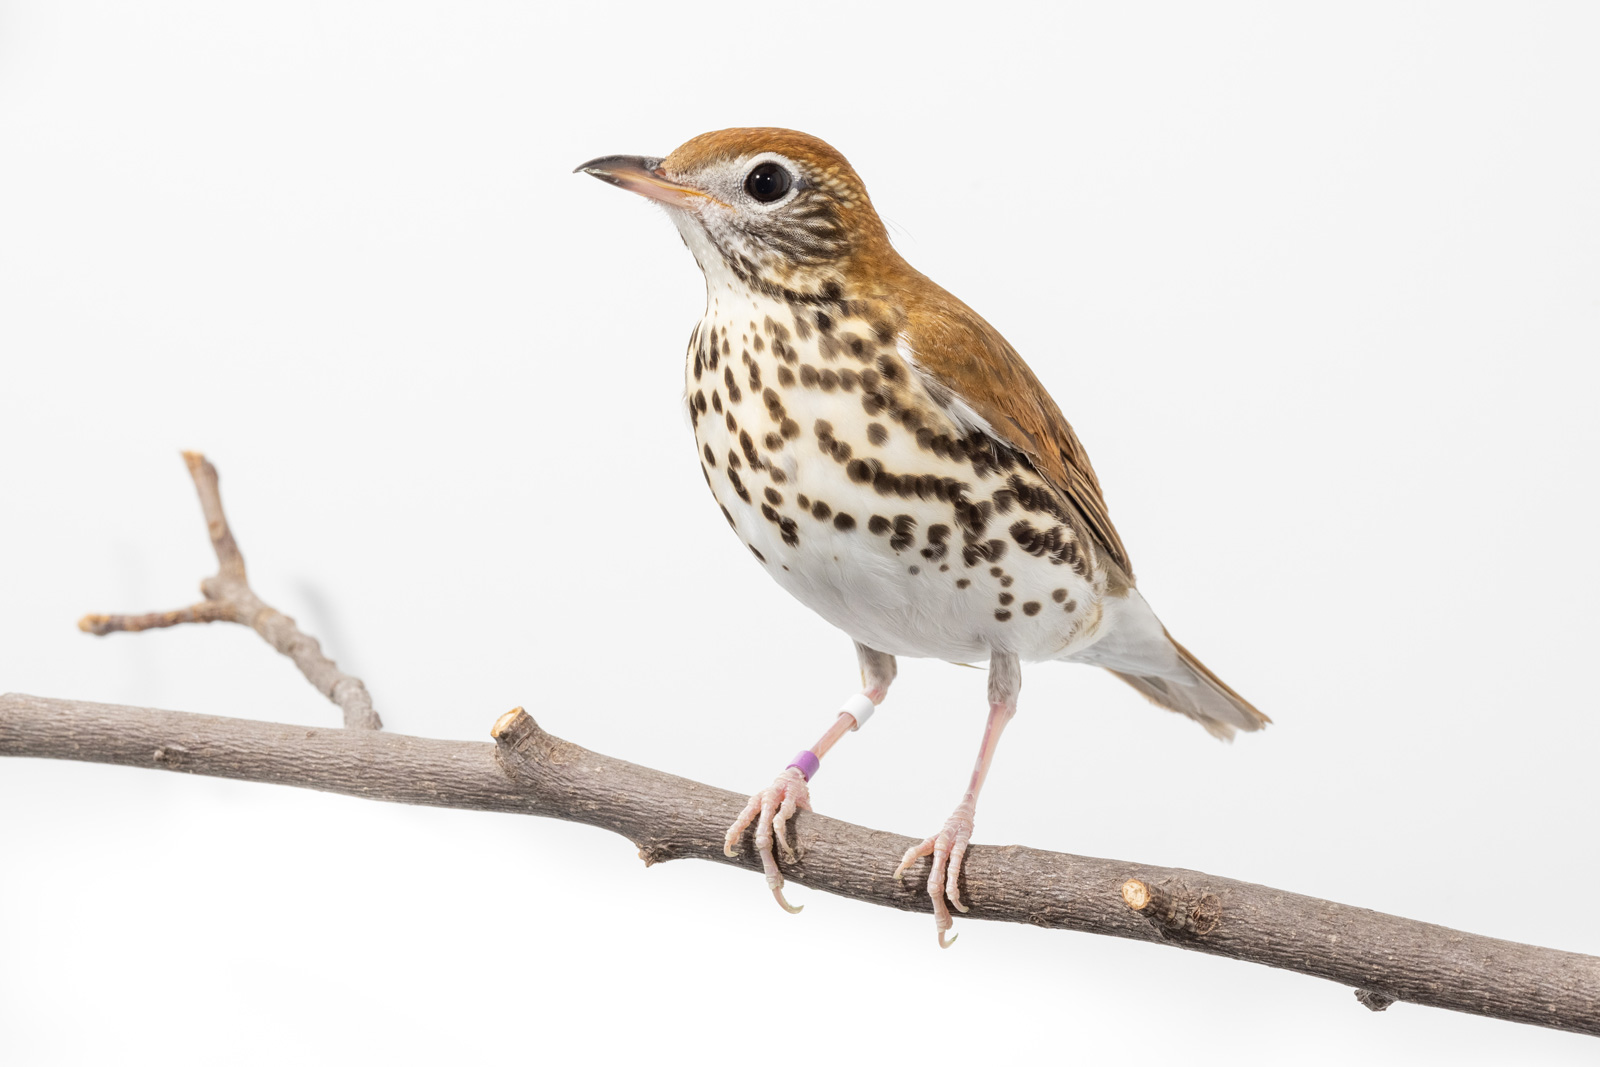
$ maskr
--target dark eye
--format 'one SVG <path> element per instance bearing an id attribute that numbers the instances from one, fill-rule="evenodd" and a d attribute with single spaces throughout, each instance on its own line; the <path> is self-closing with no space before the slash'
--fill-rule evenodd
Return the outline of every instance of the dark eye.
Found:
<path id="1" fill-rule="evenodd" d="M 758 202 L 769 203 L 781 199 L 792 187 L 792 178 L 784 168 L 773 162 L 765 162 L 754 168 L 745 179 L 745 190 Z"/>

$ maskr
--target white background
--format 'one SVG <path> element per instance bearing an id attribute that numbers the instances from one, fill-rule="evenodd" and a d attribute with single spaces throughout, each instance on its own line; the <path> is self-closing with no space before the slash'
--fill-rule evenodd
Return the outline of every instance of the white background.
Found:
<path id="1" fill-rule="evenodd" d="M 1588 900 L 1600 875 L 1594 820 L 1596 359 L 1600 352 L 1600 18 L 1591 4 L 1055 5 L 1034 9 L 804 4 L 373 4 L 4 3 L 0 24 L 0 689 L 327 726 L 338 714 L 249 630 L 219 625 L 96 640 L 74 630 L 81 612 L 176 608 L 214 564 L 178 449 L 213 457 L 256 586 L 366 680 L 391 730 L 476 741 L 515 703 L 555 733 L 604 752 L 745 792 L 761 785 L 826 725 L 857 679 L 849 644 L 770 584 L 707 499 L 680 404 L 683 347 L 702 304 L 700 276 L 668 223 L 652 206 L 569 171 L 601 153 L 659 154 L 704 129 L 770 123 L 824 135 L 854 161 L 908 259 L 988 316 L 1029 359 L 1089 446 L 1147 596 L 1171 630 L 1278 724 L 1226 747 L 1092 668 L 1034 667 L 979 811 L 977 839 L 1192 867 L 1513 939 L 1600 954 Z M 5 1063 L 391 1061 L 699 1062 L 1133 1060 L 1244 1063 L 1593 1062 L 1592 1040 L 1402 1004 L 1373 1016 L 1332 983 L 1138 943 L 959 920 L 960 944 L 938 951 L 930 921 L 794 888 L 805 915 L 782 915 L 752 875 L 688 861 L 645 870 L 621 838 L 551 821 L 391 806 L 270 786 L 59 762 L 0 761 L 0 1057 Z M 912 835 L 934 831 L 960 796 L 982 727 L 982 674 L 908 661 L 884 712 L 830 756 L 813 795 L 827 814 Z"/>

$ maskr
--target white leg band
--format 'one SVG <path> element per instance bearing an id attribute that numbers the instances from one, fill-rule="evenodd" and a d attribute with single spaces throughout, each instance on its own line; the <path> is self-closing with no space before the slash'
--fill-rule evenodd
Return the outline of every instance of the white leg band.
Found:
<path id="1" fill-rule="evenodd" d="M 840 712 L 851 715 L 856 721 L 851 730 L 855 730 L 865 725 L 875 711 L 875 705 L 867 696 L 858 693 L 850 697 L 840 708 Z"/>

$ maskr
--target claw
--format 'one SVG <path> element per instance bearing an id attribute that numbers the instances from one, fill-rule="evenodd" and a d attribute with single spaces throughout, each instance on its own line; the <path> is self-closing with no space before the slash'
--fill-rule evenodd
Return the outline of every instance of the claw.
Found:
<path id="1" fill-rule="evenodd" d="M 961 900 L 959 880 L 972 829 L 972 819 L 964 809 L 958 808 L 941 831 L 907 850 L 894 873 L 896 880 L 902 880 L 906 870 L 924 855 L 932 857 L 926 885 L 934 913 L 940 947 L 945 948 L 954 943 L 956 936 L 945 937 L 952 924 L 949 905 L 953 905 L 959 912 L 966 913 L 970 910 Z"/>
<path id="2" fill-rule="evenodd" d="M 789 904 L 782 892 L 784 879 L 777 862 L 774 846 L 786 862 L 795 862 L 798 857 L 786 837 L 787 823 L 797 810 L 811 811 L 805 777 L 798 771 L 787 768 L 769 787 L 751 797 L 725 836 L 724 854 L 735 859 L 743 833 L 753 822 L 755 826 L 754 841 L 755 850 L 761 861 L 768 886 L 778 904 L 789 914 L 799 913 L 804 907 Z"/>
<path id="3" fill-rule="evenodd" d="M 913 846 L 906 851 L 894 873 L 894 878 L 898 881 L 903 880 L 903 876 L 910 866 L 923 856 L 927 856 L 933 854 L 937 836 L 926 839 L 918 845 Z"/>
<path id="4" fill-rule="evenodd" d="M 776 901 L 784 910 L 790 914 L 797 914 L 803 911 L 805 905 L 791 905 L 786 899 L 782 891 L 782 884 L 772 887 L 772 892 Z"/>

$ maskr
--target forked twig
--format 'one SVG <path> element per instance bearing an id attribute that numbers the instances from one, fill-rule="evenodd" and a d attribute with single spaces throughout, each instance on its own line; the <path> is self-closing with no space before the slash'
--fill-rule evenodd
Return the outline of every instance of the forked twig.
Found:
<path id="1" fill-rule="evenodd" d="M 322 651 L 318 640 L 300 630 L 293 619 L 260 600 L 248 583 L 244 559 L 231 530 L 221 503 L 218 472 L 201 452 L 182 453 L 195 485 L 219 566 L 218 573 L 201 581 L 204 601 L 176 610 L 135 615 L 87 614 L 77 622 L 82 631 L 101 636 L 115 632 L 135 632 L 189 623 L 232 622 L 250 626 L 278 651 L 290 658 L 317 690 L 342 709 L 346 728 L 381 729 L 382 724 L 363 681 L 341 671 Z"/>

